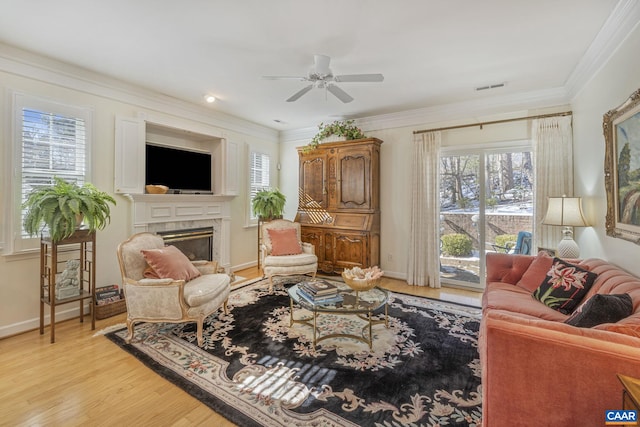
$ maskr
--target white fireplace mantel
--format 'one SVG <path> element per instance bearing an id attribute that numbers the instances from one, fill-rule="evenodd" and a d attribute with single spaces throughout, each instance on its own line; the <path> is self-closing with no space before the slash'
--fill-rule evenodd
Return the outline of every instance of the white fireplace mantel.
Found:
<path id="1" fill-rule="evenodd" d="M 126 194 L 132 203 L 133 233 L 147 231 L 156 232 L 160 231 L 179 230 L 210 226 L 214 229 L 213 246 L 213 256 L 227 271 L 230 267 L 230 240 L 231 213 L 230 204 L 234 196 L 218 195 L 174 194 Z"/>

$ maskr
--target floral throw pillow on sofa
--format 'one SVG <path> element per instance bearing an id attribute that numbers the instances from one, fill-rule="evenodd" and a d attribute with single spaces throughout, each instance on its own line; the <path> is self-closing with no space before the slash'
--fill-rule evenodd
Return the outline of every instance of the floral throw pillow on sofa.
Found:
<path id="1" fill-rule="evenodd" d="M 556 310 L 564 314 L 570 314 L 577 306 L 588 292 L 598 275 L 580 267 L 566 262 L 558 258 L 554 258 L 552 265 L 543 281 L 540 285 L 533 293 L 533 297 L 551 308 Z"/>

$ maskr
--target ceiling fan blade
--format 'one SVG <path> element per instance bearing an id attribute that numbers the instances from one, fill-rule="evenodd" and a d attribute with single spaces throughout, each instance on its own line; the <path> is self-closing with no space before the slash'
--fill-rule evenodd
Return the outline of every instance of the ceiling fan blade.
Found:
<path id="1" fill-rule="evenodd" d="M 353 99 L 353 98 L 343 90 L 337 86 L 333 85 L 327 85 L 327 90 L 337 97 L 339 99 L 344 103 L 348 103 L 354 100 Z"/>
<path id="2" fill-rule="evenodd" d="M 349 75 L 339 75 L 334 77 L 335 82 L 381 82 L 384 80 L 384 76 L 381 74 L 351 74 Z"/>
<path id="3" fill-rule="evenodd" d="M 286 102 L 291 102 L 295 101 L 308 92 L 313 88 L 313 85 L 308 85 L 296 93 L 286 100 Z"/>
<path id="4" fill-rule="evenodd" d="M 265 80 L 299 80 L 303 81 L 308 79 L 307 78 L 302 76 L 262 76 L 261 78 Z"/>

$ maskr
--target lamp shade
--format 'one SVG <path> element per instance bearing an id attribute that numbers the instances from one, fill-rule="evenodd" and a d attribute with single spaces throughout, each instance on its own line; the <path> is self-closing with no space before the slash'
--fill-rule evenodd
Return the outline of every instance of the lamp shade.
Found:
<path id="1" fill-rule="evenodd" d="M 548 197 L 548 209 L 542 223 L 548 225 L 573 226 L 583 227 L 588 226 L 583 214 L 581 201 L 581 197 Z"/>

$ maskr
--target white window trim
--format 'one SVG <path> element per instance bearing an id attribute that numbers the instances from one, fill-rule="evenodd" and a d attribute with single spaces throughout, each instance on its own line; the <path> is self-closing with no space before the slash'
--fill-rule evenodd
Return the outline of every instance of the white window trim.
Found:
<path id="1" fill-rule="evenodd" d="M 6 224 L 7 246 L 4 251 L 4 255 L 19 255 L 39 252 L 39 238 L 35 237 L 29 238 L 21 238 L 21 211 L 22 141 L 22 109 L 27 108 L 59 114 L 72 117 L 79 117 L 85 120 L 85 182 L 91 182 L 91 150 L 93 135 L 93 118 L 94 112 L 92 108 L 75 106 L 19 92 L 13 92 L 11 98 L 11 140 L 9 157 L 10 165 L 5 173 L 5 179 L 11 189 L 11 196 L 8 202 L 8 218 L 5 218 Z"/>
<path id="2" fill-rule="evenodd" d="M 272 166 L 273 160 L 272 155 L 262 150 L 254 149 L 250 146 L 248 146 L 247 155 L 248 174 L 247 175 L 247 200 L 246 219 L 246 223 L 247 227 L 256 226 L 258 225 L 258 218 L 252 218 L 252 194 L 251 190 L 252 184 L 251 180 L 252 166 L 252 154 L 254 153 L 268 157 L 269 169 L 268 173 L 269 183 L 266 187 L 273 187 L 272 176 Z"/>

